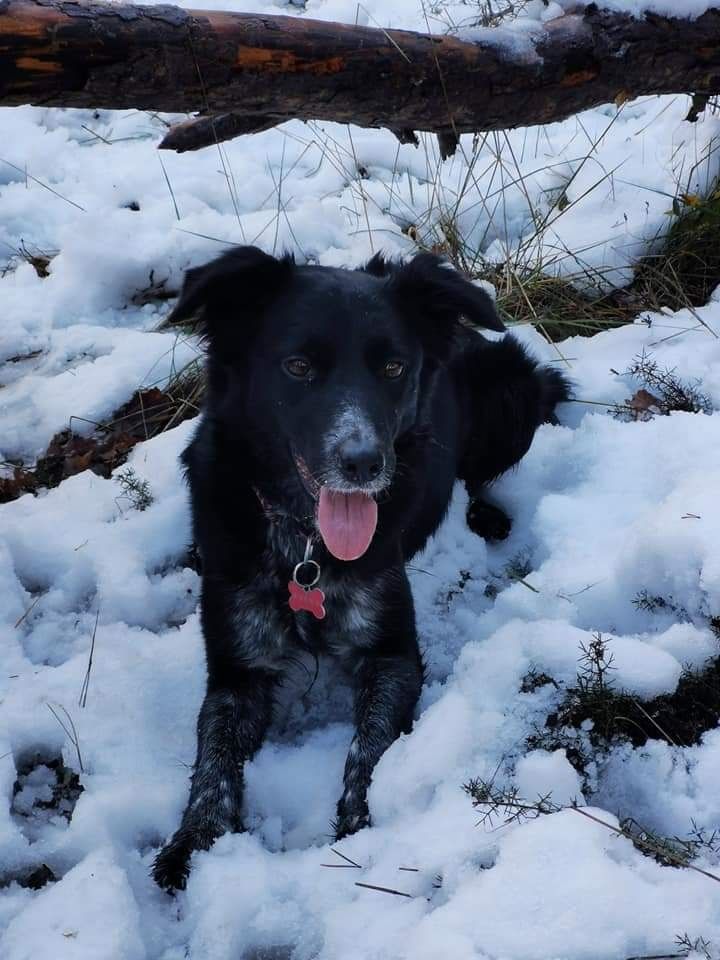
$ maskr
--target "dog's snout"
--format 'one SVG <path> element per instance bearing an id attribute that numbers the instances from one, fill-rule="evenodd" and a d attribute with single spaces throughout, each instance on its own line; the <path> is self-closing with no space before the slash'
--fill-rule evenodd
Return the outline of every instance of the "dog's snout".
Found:
<path id="1" fill-rule="evenodd" d="M 385 466 L 385 458 L 376 440 L 349 438 L 343 442 L 339 450 L 339 458 L 340 466 L 344 479 L 352 483 L 359 484 L 369 483 L 378 478 Z"/>

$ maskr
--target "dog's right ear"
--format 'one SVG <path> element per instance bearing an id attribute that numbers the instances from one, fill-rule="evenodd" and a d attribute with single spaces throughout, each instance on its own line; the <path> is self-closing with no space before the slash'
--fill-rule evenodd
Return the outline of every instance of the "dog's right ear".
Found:
<path id="1" fill-rule="evenodd" d="M 214 346 L 218 341 L 238 339 L 248 332 L 248 321 L 281 292 L 282 288 L 289 280 L 294 268 L 294 260 L 290 254 L 278 259 L 253 246 L 242 246 L 233 249 L 205 265 L 191 269 L 186 272 L 180 296 L 174 308 L 164 322 L 163 327 L 187 322 Z"/>
<path id="2" fill-rule="evenodd" d="M 406 316 L 423 341 L 427 354 L 443 362 L 450 352 L 460 321 L 463 317 L 476 327 L 502 332 L 505 328 L 497 313 L 493 301 L 485 290 L 475 285 L 439 257 L 428 252 L 422 252 L 398 268 L 391 271 L 387 283 L 387 288 L 396 305 Z"/>

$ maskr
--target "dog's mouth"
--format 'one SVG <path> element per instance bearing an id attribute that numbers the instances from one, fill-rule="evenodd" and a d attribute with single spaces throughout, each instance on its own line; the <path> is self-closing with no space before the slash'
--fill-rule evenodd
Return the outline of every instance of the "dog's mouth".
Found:
<path id="1" fill-rule="evenodd" d="M 316 522 L 325 547 L 335 558 L 345 561 L 357 560 L 368 551 L 376 530 L 378 517 L 378 508 L 375 499 L 368 493 L 358 490 L 347 491 L 332 489 L 326 484 L 320 485 L 301 456 L 294 452 L 295 465 L 304 487 L 317 503 Z"/>

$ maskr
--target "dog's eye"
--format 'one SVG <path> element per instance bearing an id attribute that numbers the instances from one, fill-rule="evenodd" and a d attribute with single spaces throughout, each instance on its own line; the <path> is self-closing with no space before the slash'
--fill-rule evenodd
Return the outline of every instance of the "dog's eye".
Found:
<path id="1" fill-rule="evenodd" d="M 312 369 L 310 363 L 307 359 L 300 357 L 292 357 L 283 361 L 283 367 L 285 371 L 293 377 L 299 379 L 306 379 L 310 374 Z"/>
<path id="2" fill-rule="evenodd" d="M 392 360 L 386 363 L 382 371 L 383 376 L 388 379 L 397 379 L 405 372 L 405 365 L 402 361 Z"/>

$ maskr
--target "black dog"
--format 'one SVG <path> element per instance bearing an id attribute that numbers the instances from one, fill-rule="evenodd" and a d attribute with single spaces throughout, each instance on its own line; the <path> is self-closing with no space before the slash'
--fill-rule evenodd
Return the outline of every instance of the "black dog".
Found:
<path id="1" fill-rule="evenodd" d="M 503 331 L 489 295 L 427 253 L 403 265 L 376 256 L 360 271 L 296 265 L 289 256 L 278 260 L 253 247 L 236 248 L 208 265 L 188 272 L 173 320 L 198 318 L 208 346 L 208 393 L 204 417 L 184 457 L 191 489 L 194 530 L 202 561 L 202 625 L 206 644 L 208 687 L 198 720 L 198 749 L 188 804 L 179 829 L 155 860 L 154 879 L 167 889 L 184 887 L 193 850 L 208 848 L 223 832 L 242 830 L 243 765 L 258 749 L 272 717 L 274 693 L 288 663 L 301 649 L 338 656 L 354 677 L 356 731 L 349 749 L 334 831 L 339 839 L 369 823 L 366 794 L 377 760 L 401 732 L 409 731 L 423 676 L 405 562 L 422 548 L 446 515 L 456 477 L 463 480 L 470 496 L 468 525 L 483 537 L 502 538 L 510 531 L 509 518 L 482 500 L 485 485 L 519 461 L 529 447 L 536 429 L 570 393 L 561 374 L 538 366 L 512 337 L 491 343 L 462 323 Z"/>

